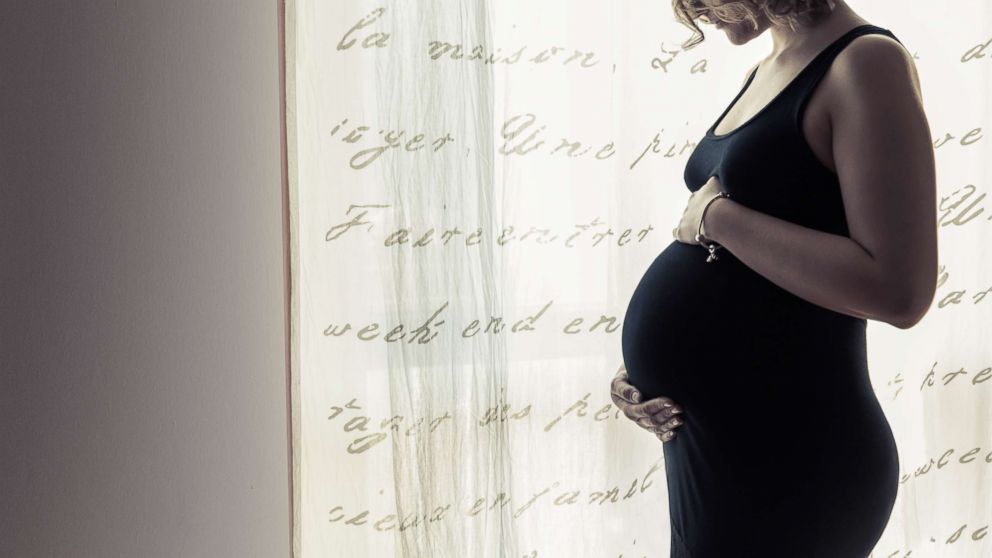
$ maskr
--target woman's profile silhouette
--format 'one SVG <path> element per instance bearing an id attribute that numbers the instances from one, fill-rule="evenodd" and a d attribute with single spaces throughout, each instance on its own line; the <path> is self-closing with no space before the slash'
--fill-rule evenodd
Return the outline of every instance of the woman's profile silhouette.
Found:
<path id="1" fill-rule="evenodd" d="M 683 21 L 715 23 L 734 44 L 744 44 L 770 29 L 774 51 L 749 71 L 741 89 L 696 144 L 683 172 L 690 199 L 671 243 L 652 261 L 632 294 L 623 324 L 622 345 L 625 369 L 612 383 L 613 398 L 630 417 L 662 438 L 670 505 L 672 558 L 865 558 L 876 544 L 889 519 L 897 491 L 899 463 L 895 439 L 868 378 L 866 326 L 868 318 L 906 329 L 917 323 L 928 310 L 936 288 L 937 246 L 934 156 L 913 60 L 894 33 L 864 20 L 842 1 L 792 0 L 675 0 L 675 12 Z"/>

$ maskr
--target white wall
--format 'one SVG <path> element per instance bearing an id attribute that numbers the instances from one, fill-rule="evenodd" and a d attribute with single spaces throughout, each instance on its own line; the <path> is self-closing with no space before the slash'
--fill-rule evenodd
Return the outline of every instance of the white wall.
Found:
<path id="1" fill-rule="evenodd" d="M 0 557 L 289 556 L 290 530 L 284 294 L 283 201 L 281 192 L 278 0 L 61 1 L 5 2 L 0 15 L 0 478 Z"/>

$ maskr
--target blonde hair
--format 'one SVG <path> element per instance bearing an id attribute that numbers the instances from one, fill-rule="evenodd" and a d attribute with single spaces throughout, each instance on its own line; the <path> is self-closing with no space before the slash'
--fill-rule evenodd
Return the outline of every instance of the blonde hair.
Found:
<path id="1" fill-rule="evenodd" d="M 699 0 L 673 0 L 673 8 L 677 20 L 694 31 L 694 35 L 682 46 L 687 49 L 696 46 L 705 39 L 705 35 L 695 22 L 704 12 L 709 20 L 717 19 L 729 23 L 737 23 L 750 20 L 752 26 L 757 29 L 759 16 L 763 15 L 771 22 L 781 25 L 787 25 L 794 30 L 800 27 L 817 21 L 831 13 L 836 5 L 835 0 L 732 0 L 716 6 L 706 6 Z"/>

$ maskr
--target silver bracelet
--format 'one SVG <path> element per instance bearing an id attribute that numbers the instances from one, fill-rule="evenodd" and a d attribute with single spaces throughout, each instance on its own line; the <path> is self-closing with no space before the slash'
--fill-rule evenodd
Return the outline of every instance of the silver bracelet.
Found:
<path id="1" fill-rule="evenodd" d="M 722 191 L 710 199 L 704 207 L 695 238 L 695 240 L 707 248 L 709 253 L 706 260 L 707 263 L 718 259 L 715 252 L 723 246 L 713 242 L 706 244 L 706 239 L 701 232 L 706 212 L 711 204 L 717 199 L 722 197 L 730 199 L 729 193 Z"/>

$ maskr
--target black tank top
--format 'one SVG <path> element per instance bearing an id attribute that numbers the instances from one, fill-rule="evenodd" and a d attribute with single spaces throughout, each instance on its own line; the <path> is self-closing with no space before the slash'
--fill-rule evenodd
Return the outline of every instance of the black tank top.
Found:
<path id="1" fill-rule="evenodd" d="M 814 57 L 779 94 L 752 117 L 729 133 L 717 136 L 715 129 L 753 81 L 757 68 L 752 73 L 742 88 L 697 145 L 684 170 L 684 181 L 691 191 L 697 191 L 712 175 L 716 175 L 733 199 L 752 208 L 814 229 L 844 235 L 848 232 L 837 175 L 818 160 L 806 140 L 802 130 L 803 115 L 813 92 L 840 51 L 858 36 L 880 32 L 899 41 L 891 31 L 871 24 L 864 24 L 851 29 L 835 40 Z"/>

